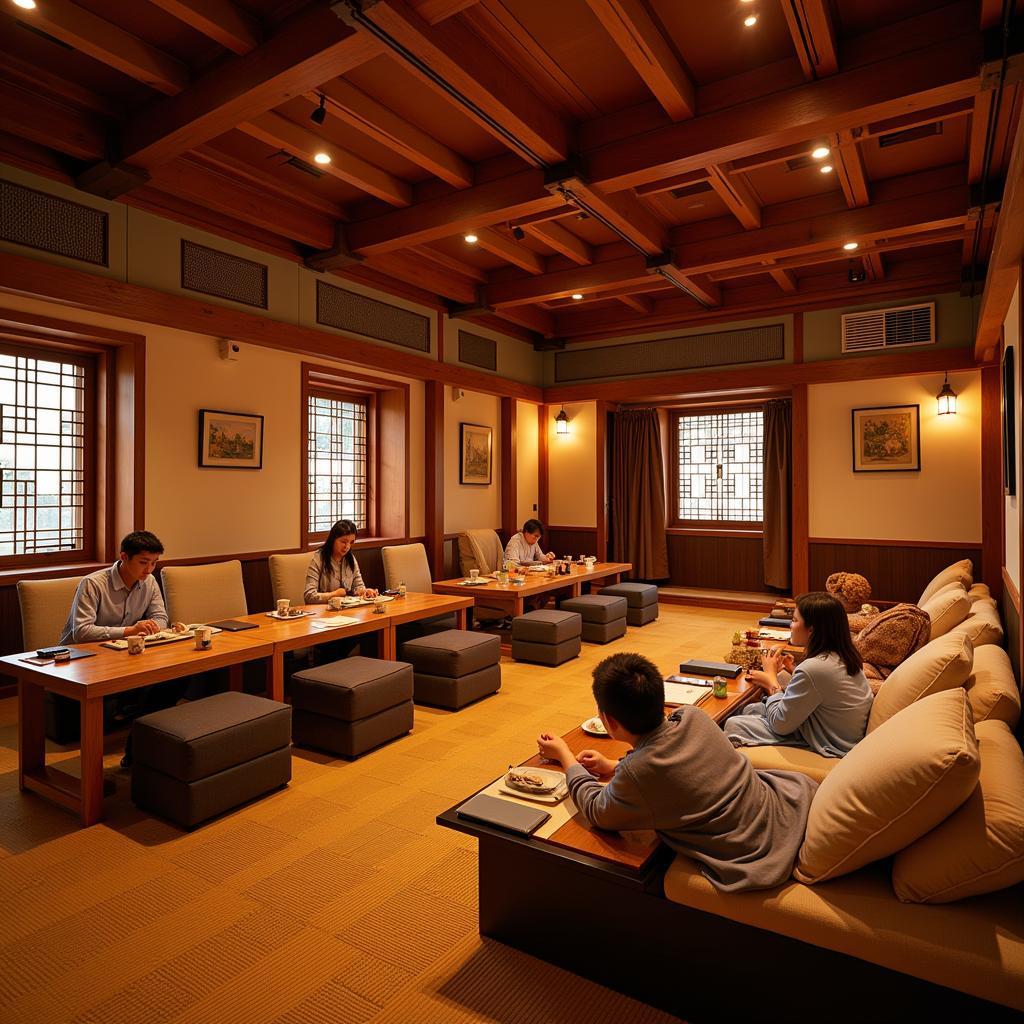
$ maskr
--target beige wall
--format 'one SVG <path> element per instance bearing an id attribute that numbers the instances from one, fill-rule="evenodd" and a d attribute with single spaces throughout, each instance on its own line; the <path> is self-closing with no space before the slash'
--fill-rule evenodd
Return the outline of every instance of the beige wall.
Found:
<path id="1" fill-rule="evenodd" d="M 1015 420 L 1017 436 L 1016 456 L 1017 460 L 1016 481 L 1016 496 L 1005 498 L 1005 567 L 1019 594 L 1021 588 L 1020 541 L 1021 491 L 1024 486 L 1022 471 L 1024 464 L 1022 457 L 1022 437 L 1024 433 L 1022 419 L 1021 375 L 1022 369 L 1021 361 L 1024 357 L 1024 348 L 1021 337 L 1021 290 L 1018 282 L 1004 325 L 1004 339 L 1006 347 L 1014 349 L 1015 367 Z"/>
<path id="2" fill-rule="evenodd" d="M 978 371 L 951 374 L 950 381 L 959 396 L 957 416 L 938 417 L 935 397 L 943 382 L 942 374 L 861 382 L 815 385 L 808 388 L 810 537 L 940 541 L 954 543 L 981 542 L 980 456 L 981 448 L 981 389 Z M 857 407 L 920 404 L 921 472 L 856 473 L 852 471 L 851 410 Z"/>
<path id="3" fill-rule="evenodd" d="M 539 466 L 539 439 L 537 406 L 520 400 L 517 404 L 516 422 L 517 428 L 516 448 L 517 476 L 516 526 L 520 526 L 528 519 L 536 516 L 539 497 L 538 470 Z"/>
<path id="4" fill-rule="evenodd" d="M 445 533 L 453 533 L 472 528 L 501 528 L 501 471 L 500 398 L 464 390 L 459 401 L 453 401 L 452 388 L 446 386 L 444 416 L 445 440 L 444 448 L 445 492 Z M 460 484 L 460 425 L 464 422 L 492 427 L 492 463 L 491 484 L 487 486 Z"/>
<path id="5" fill-rule="evenodd" d="M 554 417 L 561 407 L 549 406 L 547 420 L 549 452 L 549 500 L 548 521 L 557 526 L 596 526 L 597 463 L 596 456 L 596 403 L 592 402 L 565 404 L 565 410 L 570 419 L 569 435 L 556 436 Z"/>

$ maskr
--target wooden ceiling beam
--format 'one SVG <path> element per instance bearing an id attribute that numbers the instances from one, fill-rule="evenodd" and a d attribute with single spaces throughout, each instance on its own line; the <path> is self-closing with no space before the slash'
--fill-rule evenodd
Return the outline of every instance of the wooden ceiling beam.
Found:
<path id="1" fill-rule="evenodd" d="M 109 124 L 90 112 L 72 110 L 44 97 L 12 84 L 4 83 L 0 86 L 0 130 L 83 161 L 101 159 L 105 152 Z"/>
<path id="2" fill-rule="evenodd" d="M 273 147 L 282 149 L 324 172 L 345 181 L 394 206 L 411 206 L 413 197 L 411 185 L 302 126 L 275 112 L 271 111 L 237 125 L 240 131 Z M 314 154 L 324 151 L 332 158 L 328 164 L 315 163 Z"/>
<path id="3" fill-rule="evenodd" d="M 317 103 L 320 93 L 327 97 L 329 113 L 413 163 L 425 169 L 460 190 L 472 185 L 474 177 L 472 165 L 458 154 L 359 89 L 343 78 L 337 78 L 306 94 L 312 103 Z"/>
<path id="4" fill-rule="evenodd" d="M 594 262 L 594 253 L 591 245 L 553 220 L 533 222 L 523 227 L 526 232 L 541 241 L 579 265 L 585 265 Z"/>
<path id="5" fill-rule="evenodd" d="M 408 251 L 411 255 L 433 262 L 447 270 L 465 277 L 477 284 L 484 284 L 487 280 L 486 272 L 477 267 L 454 258 L 430 245 L 410 247 Z"/>
<path id="6" fill-rule="evenodd" d="M 786 269 L 772 266 L 768 268 L 768 273 L 784 292 L 791 294 L 796 293 L 798 289 L 797 280 L 791 271 Z"/>
<path id="7" fill-rule="evenodd" d="M 542 256 L 499 231 L 491 228 L 482 228 L 477 233 L 479 246 L 512 264 L 532 274 L 538 275 L 543 273 L 545 269 L 544 260 Z"/>
<path id="8" fill-rule="evenodd" d="M 693 185 L 708 182 L 711 176 L 711 171 L 701 168 L 658 181 L 650 182 L 635 188 L 636 195 L 641 198 L 679 189 L 687 188 Z"/>
<path id="9" fill-rule="evenodd" d="M 883 281 L 886 275 L 884 258 L 882 252 L 876 250 L 866 253 L 863 259 L 864 267 L 870 281 Z"/>
<path id="10" fill-rule="evenodd" d="M 760 228 L 762 223 L 761 203 L 744 178 L 738 173 L 732 173 L 730 166 L 709 165 L 708 169 L 710 185 L 726 206 L 746 229 Z"/>
<path id="11" fill-rule="evenodd" d="M 531 163 L 539 166 L 564 160 L 568 154 L 568 134 L 566 125 L 529 87 L 468 28 L 452 19 L 432 26 L 403 0 L 379 0 L 366 8 L 358 18 L 339 4 L 333 9 L 359 32 L 370 35 L 361 18 L 366 18 L 417 59 L 417 63 L 404 62 L 403 66 L 444 99 Z M 435 75 L 468 99 L 480 113 L 459 102 L 436 80 Z M 520 149 L 510 142 L 509 134 L 523 145 Z M 434 74 L 423 71 L 424 65 Z"/>
<path id="12" fill-rule="evenodd" d="M 189 83 L 189 70 L 185 64 L 122 29 L 117 25 L 68 0 L 44 0 L 29 10 L 11 4 L 5 5 L 6 12 L 32 28 L 41 30 L 71 47 L 166 95 L 172 96 L 182 92 Z"/>
<path id="13" fill-rule="evenodd" d="M 693 117 L 696 110 L 695 88 L 686 71 L 643 0 L 585 0 L 591 10 L 669 116 L 675 121 Z"/>
<path id="14" fill-rule="evenodd" d="M 50 70 L 38 66 L 9 51 L 0 52 L 0 78 L 31 91 L 35 94 L 44 93 L 60 102 L 66 102 L 75 108 L 81 108 L 112 119 L 120 118 L 123 112 L 120 106 L 108 97 L 99 94 Z"/>
<path id="15" fill-rule="evenodd" d="M 149 2 L 170 14 L 178 20 L 218 43 L 235 54 L 243 55 L 255 49 L 261 42 L 261 28 L 254 18 L 247 12 L 229 0 L 149 0 Z"/>
<path id="16" fill-rule="evenodd" d="M 524 278 L 487 284 L 484 291 L 486 304 L 494 309 L 559 298 L 568 298 L 575 293 L 591 296 L 626 285 L 645 282 L 651 277 L 645 258 L 639 254 L 579 267 L 569 268 L 530 278 Z"/>
<path id="17" fill-rule="evenodd" d="M 813 80 L 835 74 L 839 69 L 838 53 L 835 33 L 828 7 L 828 0 L 781 0 L 781 5 L 800 65 L 807 80 Z"/>
<path id="18" fill-rule="evenodd" d="M 861 140 L 940 122 L 945 122 L 970 114 L 974 108 L 975 98 L 971 97 L 930 108 L 892 117 L 870 123 L 863 127 Z"/>
<path id="19" fill-rule="evenodd" d="M 721 290 L 717 284 L 709 279 L 708 275 L 694 275 L 669 262 L 658 267 L 655 273 L 679 291 L 687 295 L 697 303 L 705 307 L 721 306 L 723 301 Z"/>
<path id="20" fill-rule="evenodd" d="M 511 228 L 517 226 L 525 228 L 532 224 L 552 221 L 568 217 L 579 217 L 579 212 L 577 208 L 568 204 L 563 204 L 525 216 L 512 219 L 509 223 Z"/>
<path id="21" fill-rule="evenodd" d="M 435 263 L 425 261 L 411 254 L 403 253 L 389 253 L 368 260 L 364 265 L 387 274 L 399 281 L 413 281 L 420 287 L 456 302 L 470 302 L 474 300 L 477 287 L 473 281 L 447 271 Z"/>
<path id="22" fill-rule="evenodd" d="M 634 293 L 617 296 L 617 300 L 623 304 L 628 308 L 645 315 L 650 315 L 654 310 L 654 300 L 647 295 Z"/>
<path id="23" fill-rule="evenodd" d="M 415 6 L 417 13 L 431 25 L 435 24 L 472 7 L 477 4 L 480 0 L 421 0 Z"/>
<path id="24" fill-rule="evenodd" d="M 555 319 L 551 313 L 532 305 L 508 306 L 500 310 L 495 310 L 494 315 L 542 336 L 546 338 L 554 337 L 556 332 Z"/>
<path id="25" fill-rule="evenodd" d="M 869 188 L 865 163 L 857 141 L 848 130 L 839 133 L 839 144 L 833 149 L 832 158 L 848 206 L 854 208 L 868 205 L 870 201 Z"/>

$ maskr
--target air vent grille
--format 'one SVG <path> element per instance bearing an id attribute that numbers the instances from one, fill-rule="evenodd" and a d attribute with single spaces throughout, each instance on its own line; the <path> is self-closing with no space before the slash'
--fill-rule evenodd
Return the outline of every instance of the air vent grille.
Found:
<path id="1" fill-rule="evenodd" d="M 878 141 L 881 148 L 886 148 L 907 143 L 921 139 L 943 134 L 942 122 L 937 121 L 929 124 L 917 126 L 903 130 L 886 134 L 879 137 Z"/>
<path id="2" fill-rule="evenodd" d="M 842 315 L 842 352 L 858 352 L 889 348 L 933 344 L 935 340 L 934 319 L 935 303 L 926 303 L 908 306 L 894 307 Z"/>
<path id="3" fill-rule="evenodd" d="M 183 239 L 181 245 L 181 288 L 251 306 L 266 309 L 268 305 L 268 266 Z"/>
<path id="4" fill-rule="evenodd" d="M 812 166 L 819 166 L 818 162 L 813 159 L 810 155 L 803 155 L 786 160 L 786 166 L 788 171 L 795 171 L 805 169 Z"/>
<path id="5" fill-rule="evenodd" d="M 318 280 L 317 285 L 317 323 L 384 341 L 421 352 L 430 352 L 430 331 L 429 318 Z"/>
<path id="6" fill-rule="evenodd" d="M 5 180 L 0 180 L 0 239 L 41 251 L 104 267 L 108 266 L 108 217 L 105 212 Z"/>
<path id="7" fill-rule="evenodd" d="M 496 342 L 491 339 L 470 332 L 459 330 L 459 360 L 463 363 L 491 371 L 496 371 L 497 367 L 496 351 L 497 347 Z"/>

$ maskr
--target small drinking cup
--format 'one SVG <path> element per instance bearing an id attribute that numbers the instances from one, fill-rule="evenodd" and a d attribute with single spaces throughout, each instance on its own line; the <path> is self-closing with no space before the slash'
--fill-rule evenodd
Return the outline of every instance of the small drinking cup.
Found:
<path id="1" fill-rule="evenodd" d="M 132 635 L 127 638 L 128 653 L 132 655 L 142 654 L 145 649 L 145 641 L 143 635 Z"/>
<path id="2" fill-rule="evenodd" d="M 328 607 L 332 610 L 341 610 L 343 606 L 343 598 L 339 596 L 334 596 L 328 599 Z"/>
<path id="3" fill-rule="evenodd" d="M 199 651 L 209 650 L 212 646 L 212 628 L 208 626 L 200 626 L 194 631 L 195 649 Z"/>
<path id="4" fill-rule="evenodd" d="M 276 600 L 276 611 L 278 616 L 285 617 L 289 614 L 290 604 L 290 599 L 286 598 Z"/>

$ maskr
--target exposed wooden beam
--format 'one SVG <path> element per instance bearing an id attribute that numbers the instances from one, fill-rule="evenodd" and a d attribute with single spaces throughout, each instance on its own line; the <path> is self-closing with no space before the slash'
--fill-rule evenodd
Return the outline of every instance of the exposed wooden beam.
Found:
<path id="1" fill-rule="evenodd" d="M 415 6 L 417 13 L 430 24 L 435 24 L 472 7 L 477 4 L 480 0 L 421 0 Z"/>
<path id="2" fill-rule="evenodd" d="M 869 123 L 863 127 L 861 139 L 876 137 L 938 122 L 944 122 L 969 115 L 974 108 L 975 98 L 971 97 L 922 110 L 916 110 L 904 115 L 900 115 Z"/>
<path id="3" fill-rule="evenodd" d="M 720 288 L 705 275 L 694 275 L 669 262 L 665 262 L 653 272 L 699 304 L 707 307 L 720 306 L 723 300 Z"/>
<path id="4" fill-rule="evenodd" d="M 476 285 L 469 279 L 455 275 L 432 263 L 426 262 L 410 254 L 402 253 L 390 253 L 379 256 L 367 261 L 367 265 L 386 273 L 400 281 L 414 281 L 418 286 L 455 302 L 472 302 L 476 294 Z"/>
<path id="5" fill-rule="evenodd" d="M 635 192 L 638 198 L 689 187 L 696 184 L 707 183 L 710 177 L 710 172 L 705 169 L 697 169 L 662 180 L 647 183 L 636 188 Z"/>
<path id="6" fill-rule="evenodd" d="M 0 78 L 31 91 L 36 95 L 43 93 L 59 102 L 66 102 L 76 109 L 81 108 L 112 119 L 120 118 L 122 114 L 121 106 L 109 97 L 98 93 L 53 71 L 34 64 L 8 49 L 0 53 Z"/>
<path id="7" fill-rule="evenodd" d="M 695 89 L 693 84 L 665 36 L 642 0 L 586 0 L 588 5 L 619 48 L 664 109 L 674 121 L 692 117 L 696 109 Z"/>
<path id="8" fill-rule="evenodd" d="M 499 231 L 489 228 L 482 228 L 477 233 L 480 247 L 533 274 L 542 274 L 545 268 L 544 261 L 540 255 Z"/>
<path id="9" fill-rule="evenodd" d="M 421 129 L 403 118 L 344 79 L 338 78 L 306 94 L 314 104 L 321 93 L 327 97 L 329 113 L 366 135 L 457 188 L 465 188 L 473 183 L 473 169 L 468 161 Z"/>
<path id="10" fill-rule="evenodd" d="M 592 296 L 627 284 L 643 282 L 650 276 L 646 261 L 640 254 L 583 266 L 551 272 L 537 277 L 490 283 L 485 289 L 486 304 L 495 309 L 552 299 L 567 298 L 576 293 Z"/>
<path id="11" fill-rule="evenodd" d="M 783 291 L 792 294 L 797 292 L 798 288 L 796 279 L 792 272 L 783 268 L 773 267 L 769 267 L 768 272 L 773 279 Z"/>
<path id="12" fill-rule="evenodd" d="M 510 219 L 510 227 L 519 226 L 525 228 L 532 224 L 556 220 L 569 217 L 579 217 L 579 212 L 576 207 L 568 204 L 563 204 L 524 216 Z"/>
<path id="13" fill-rule="evenodd" d="M 732 173 L 729 166 L 710 165 L 707 169 L 709 174 L 709 182 L 712 188 L 728 208 L 745 228 L 750 229 L 761 227 L 762 222 L 760 201 L 746 181 L 739 173 Z"/>
<path id="14" fill-rule="evenodd" d="M 424 245 L 412 247 L 408 250 L 410 254 L 422 259 L 429 260 L 450 271 L 461 275 L 479 284 L 487 283 L 487 275 L 484 271 L 468 263 L 463 262 L 452 257 L 431 246 Z"/>
<path id="15" fill-rule="evenodd" d="M 579 265 L 585 265 L 593 262 L 594 258 L 593 248 L 584 240 L 555 221 L 532 222 L 523 226 L 524 230 Z"/>
<path id="16" fill-rule="evenodd" d="M 238 125 L 239 130 L 275 148 L 282 149 L 324 172 L 347 182 L 395 206 L 408 206 L 412 204 L 412 187 L 406 182 L 281 115 L 271 111 Z M 322 150 L 332 158 L 328 164 L 317 164 L 313 156 Z"/>
<path id="17" fill-rule="evenodd" d="M 654 300 L 647 295 L 634 293 L 617 296 L 618 301 L 634 311 L 647 315 L 652 313 L 654 309 Z"/>
<path id="18" fill-rule="evenodd" d="M 532 305 L 522 305 L 520 306 L 511 306 L 495 311 L 495 315 L 510 322 L 546 338 L 554 337 L 556 332 L 554 318 L 551 313 Z"/>
<path id="19" fill-rule="evenodd" d="M 873 281 L 880 281 L 885 279 L 885 265 L 883 253 L 876 251 L 866 253 L 863 259 L 864 267 L 869 279 Z"/>
<path id="20" fill-rule="evenodd" d="M 68 155 L 80 160 L 100 160 L 105 152 L 108 124 L 94 114 L 84 111 L 74 111 L 49 99 L 15 85 L 4 83 L 0 89 L 0 130 Z"/>
<path id="21" fill-rule="evenodd" d="M 835 74 L 839 67 L 836 39 L 828 7 L 828 0 L 781 0 L 781 4 L 790 32 L 798 59 L 806 79 L 811 80 Z"/>
<path id="22" fill-rule="evenodd" d="M 402 64 L 444 99 L 531 163 L 539 166 L 564 160 L 568 152 L 567 129 L 555 113 L 469 29 L 452 19 L 432 26 L 403 0 L 380 0 L 375 4 L 367 5 L 361 17 L 365 17 L 418 60 Z M 369 33 L 364 23 L 339 5 L 334 10 L 362 33 Z M 477 111 L 457 101 L 435 76 L 440 78 L 473 104 Z M 520 148 L 510 142 L 510 135 L 522 143 Z M 425 65 L 434 74 L 424 72 Z"/>
<path id="23" fill-rule="evenodd" d="M 68 0 L 44 0 L 29 10 L 11 4 L 5 5 L 6 12 L 29 26 L 43 31 L 71 47 L 167 95 L 176 95 L 185 89 L 189 81 L 189 71 L 185 64 L 88 10 Z"/>
<path id="24" fill-rule="evenodd" d="M 149 0 L 149 2 L 172 15 L 180 21 L 217 42 L 235 54 L 244 55 L 257 47 L 261 40 L 260 26 L 247 12 L 228 0 Z"/>
<path id="25" fill-rule="evenodd" d="M 971 116 L 968 146 L 968 180 L 970 184 L 978 184 L 982 180 L 985 151 L 995 91 L 990 89 L 978 93 L 975 97 Z"/>
<path id="26" fill-rule="evenodd" d="M 839 145 L 833 150 L 832 157 L 847 204 L 851 207 L 859 207 L 868 205 L 870 201 L 869 188 L 866 169 L 862 154 L 856 140 L 849 131 L 841 131 L 839 135 Z"/>

